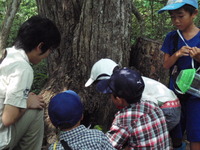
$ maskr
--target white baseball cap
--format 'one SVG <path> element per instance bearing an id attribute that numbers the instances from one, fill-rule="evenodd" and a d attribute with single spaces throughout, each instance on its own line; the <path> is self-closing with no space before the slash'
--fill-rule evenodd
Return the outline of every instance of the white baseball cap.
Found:
<path id="1" fill-rule="evenodd" d="M 91 85 L 94 81 L 99 80 L 109 79 L 113 72 L 113 69 L 117 66 L 119 65 L 112 60 L 107 58 L 102 58 L 104 59 L 101 59 L 94 64 L 91 71 L 90 77 L 86 83 L 85 82 L 85 87 L 87 87 Z"/>

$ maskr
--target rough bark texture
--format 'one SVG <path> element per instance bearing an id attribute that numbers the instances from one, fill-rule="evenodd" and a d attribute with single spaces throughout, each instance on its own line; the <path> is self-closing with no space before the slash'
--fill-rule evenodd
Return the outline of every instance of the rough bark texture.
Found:
<path id="1" fill-rule="evenodd" d="M 144 76 L 152 78 L 166 85 L 168 84 L 168 78 L 169 72 L 168 70 L 164 70 L 162 64 L 164 56 L 162 55 L 164 54 L 160 49 L 162 45 L 163 44 L 157 41 L 154 41 L 150 39 L 144 38 L 138 38 L 136 44 L 132 47 L 131 54 L 130 62 L 130 66 L 133 66 L 141 72 Z"/>
<path id="2" fill-rule="evenodd" d="M 85 118 L 82 122 L 86 125 L 92 125 L 98 124 L 103 125 L 104 129 L 108 130 L 116 110 L 111 102 L 109 97 L 98 93 L 93 86 L 86 88 L 83 86 L 89 77 L 91 68 L 94 63 L 101 58 L 110 58 L 124 66 L 128 66 L 129 59 L 129 55 L 131 48 L 130 41 L 131 29 L 131 0 L 76 0 L 59 0 L 61 1 L 53 0 L 37 0 L 40 15 L 46 16 L 55 22 L 59 29 L 62 35 L 62 41 L 58 49 L 61 55 L 57 52 L 55 52 L 48 58 L 49 70 L 49 80 L 42 92 L 48 104 L 50 97 L 63 90 L 70 89 L 75 90 L 82 98 L 85 108 Z M 50 124 L 46 113 L 45 117 L 46 121 L 46 130 L 48 134 L 47 141 L 48 143 L 52 143 L 55 139 L 55 129 Z"/>
<path id="3" fill-rule="evenodd" d="M 0 58 L 2 57 L 3 49 L 5 48 L 6 44 L 9 34 L 12 24 L 13 21 L 19 7 L 21 2 L 21 0 L 11 0 L 8 7 L 5 18 L 4 19 L 0 32 Z"/>

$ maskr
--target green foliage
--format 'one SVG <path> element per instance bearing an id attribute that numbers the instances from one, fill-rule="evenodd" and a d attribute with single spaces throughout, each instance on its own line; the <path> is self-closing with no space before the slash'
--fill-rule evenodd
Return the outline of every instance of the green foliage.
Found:
<path id="1" fill-rule="evenodd" d="M 98 125 L 95 125 L 94 128 L 95 129 L 102 131 L 103 130 L 102 126 Z"/>
<path id="2" fill-rule="evenodd" d="M 8 41 L 7 45 L 10 46 L 12 45 L 15 38 L 20 25 L 29 18 L 34 15 L 35 15 L 39 14 L 37 12 L 37 8 L 36 1 L 34 0 L 22 0 L 22 3 L 21 1 L 20 7 L 15 17 L 11 30 Z"/>
<path id="3" fill-rule="evenodd" d="M 39 64 L 35 65 L 32 66 L 34 71 L 34 79 L 32 87 L 32 92 L 36 93 L 34 94 L 39 94 L 44 85 L 47 81 L 48 77 L 47 72 L 47 64 L 46 60 L 42 60 Z"/>
<path id="4" fill-rule="evenodd" d="M 144 29 L 145 30 L 141 32 L 138 23 L 138 21 L 134 15 L 133 16 L 133 39 L 136 39 L 141 36 L 146 37 L 153 39 L 162 39 L 168 31 L 172 30 L 173 26 L 171 25 L 171 21 L 168 14 L 167 13 L 159 14 L 156 12 L 165 5 L 164 4 L 156 0 L 136 0 L 138 1 L 134 1 L 134 4 L 140 13 L 144 21 L 143 27 Z"/>
<path id="5" fill-rule="evenodd" d="M 167 11 L 161 14 L 157 14 L 158 10 L 165 6 L 167 1 L 163 0 L 137 0 L 133 2 L 135 6 L 141 14 L 144 21 L 144 31 L 141 32 L 140 29 L 140 25 L 139 27 L 138 21 L 134 15 L 133 16 L 133 25 L 132 23 L 133 29 L 133 37 L 132 41 L 134 42 L 137 38 L 141 36 L 150 38 L 156 40 L 163 40 L 166 35 L 168 32 L 173 30 L 174 28 L 171 22 L 170 16 L 169 15 Z M 195 21 L 197 26 L 200 22 L 200 19 L 199 14 Z"/>
<path id="6" fill-rule="evenodd" d="M 1 25 L 4 17 L 6 13 L 6 9 L 5 11 L 6 5 L 6 0 L 1 0 L 0 5 L 0 19 L 1 17 L 0 21 L 0 25 Z"/>
<path id="7" fill-rule="evenodd" d="M 95 129 L 99 130 L 105 133 L 107 132 L 103 127 L 102 125 L 96 125 L 92 128 Z"/>
<path id="8" fill-rule="evenodd" d="M 20 7 L 17 13 L 13 22 L 12 26 L 7 43 L 7 47 L 12 45 L 17 33 L 19 26 L 26 20 L 31 16 L 33 15 L 37 15 L 37 8 L 36 1 L 34 0 L 22 0 Z M 9 1 L 7 0 L 1 0 L 0 3 L 0 25 L 2 25 L 2 23 L 6 14 L 7 8 L 8 10 L 8 5 Z"/>

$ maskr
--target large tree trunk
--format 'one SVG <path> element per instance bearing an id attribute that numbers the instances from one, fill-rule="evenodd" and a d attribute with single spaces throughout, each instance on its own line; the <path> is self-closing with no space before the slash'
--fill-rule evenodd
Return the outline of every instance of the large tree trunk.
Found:
<path id="1" fill-rule="evenodd" d="M 90 125 L 98 124 L 103 125 L 104 129 L 107 130 L 111 123 L 115 110 L 108 96 L 102 95 L 98 93 L 95 90 L 94 86 L 87 88 L 83 87 L 89 77 L 91 68 L 94 63 L 101 58 L 110 58 L 124 66 L 128 66 L 129 58 L 129 54 L 131 47 L 130 41 L 131 29 L 131 0 L 62 0 L 58 1 L 52 0 L 37 0 L 37 3 L 40 15 L 46 16 L 54 21 L 58 27 L 62 35 L 62 41 L 59 48 L 60 56 L 58 52 L 51 54 L 48 60 L 50 78 L 43 91 L 43 94 L 47 103 L 48 103 L 51 96 L 61 91 L 68 89 L 75 90 L 82 98 L 85 108 L 85 118 L 82 122 L 86 125 L 92 124 Z M 50 134 L 53 129 L 49 124 L 47 115 L 45 116 L 48 130 L 48 143 L 51 143 L 54 138 Z"/>
<path id="2" fill-rule="evenodd" d="M 6 15 L 4 19 L 3 23 L 1 27 L 0 34 L 0 59 L 2 56 L 3 50 L 6 46 L 7 42 L 6 44 L 9 35 L 12 24 L 12 23 L 17 12 L 21 2 L 21 0 L 9 0 L 11 1 L 7 1 L 9 2 L 7 12 L 6 10 Z"/>
<path id="3" fill-rule="evenodd" d="M 144 76 L 152 78 L 166 85 L 168 85 L 168 83 L 169 71 L 164 69 L 162 63 L 163 65 L 164 54 L 160 49 L 162 45 L 160 42 L 146 38 L 138 38 L 136 44 L 132 47 L 131 54 L 130 62 L 130 66 L 133 66 L 141 72 Z"/>

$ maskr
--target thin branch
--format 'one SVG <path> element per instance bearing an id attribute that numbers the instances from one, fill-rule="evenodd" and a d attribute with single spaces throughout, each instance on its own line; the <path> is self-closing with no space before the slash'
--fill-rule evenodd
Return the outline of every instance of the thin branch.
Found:
<path id="1" fill-rule="evenodd" d="M 17 12 L 21 2 L 21 0 L 11 0 L 10 4 L 9 5 L 8 9 L 6 13 L 6 15 L 3 22 L 1 29 L 0 36 L 0 59 L 2 56 L 2 51 L 5 47 L 6 46 L 6 42 L 8 38 L 12 24 L 15 16 Z"/>
<path id="2" fill-rule="evenodd" d="M 140 28 L 140 32 L 142 36 L 144 32 L 144 26 L 145 22 L 144 22 L 143 18 L 138 10 L 135 6 L 133 2 L 132 7 L 132 12 L 135 16 L 138 21 Z"/>

